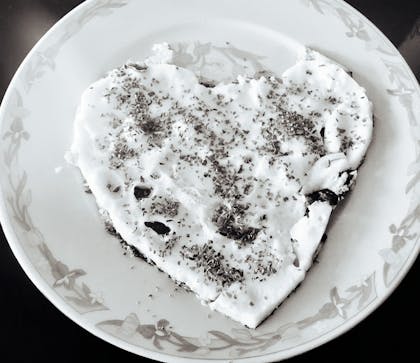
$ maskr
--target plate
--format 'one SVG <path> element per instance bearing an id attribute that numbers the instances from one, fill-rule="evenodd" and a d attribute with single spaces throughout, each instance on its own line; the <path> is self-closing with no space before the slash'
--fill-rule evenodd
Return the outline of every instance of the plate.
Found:
<path id="1" fill-rule="evenodd" d="M 137 354 L 161 361 L 221 360 L 274 361 L 290 357 L 318 346 L 340 335 L 362 320 L 384 301 L 400 282 L 418 255 L 420 232 L 419 182 L 420 174 L 419 134 L 420 92 L 417 81 L 397 50 L 369 21 L 343 1 L 333 0 L 240 0 L 230 1 L 156 0 L 152 2 L 116 0 L 91 0 L 82 4 L 57 23 L 38 43 L 20 66 L 7 91 L 0 109 L 0 219 L 10 246 L 27 274 L 44 295 L 65 314 L 87 330 L 110 343 Z M 92 197 L 84 193 L 79 171 L 65 164 L 63 157 L 71 142 L 73 121 L 81 93 L 88 85 L 128 59 L 145 59 L 153 43 L 169 42 L 176 51 L 176 64 L 188 67 L 204 77 L 223 80 L 245 72 L 252 74 L 264 68 L 279 74 L 294 63 L 303 46 L 309 46 L 327 55 L 351 70 L 355 79 L 366 88 L 375 109 L 374 139 L 359 175 L 355 189 L 335 212 L 328 229 L 328 239 L 316 263 L 301 286 L 257 330 L 249 330 L 201 305 L 194 296 L 178 288 L 162 273 L 140 260 L 124 255 L 118 242 L 105 232 Z"/>

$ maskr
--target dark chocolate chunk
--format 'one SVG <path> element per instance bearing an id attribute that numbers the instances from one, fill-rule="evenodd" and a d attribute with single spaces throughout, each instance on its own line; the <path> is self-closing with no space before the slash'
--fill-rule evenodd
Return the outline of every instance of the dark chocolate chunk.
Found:
<path id="1" fill-rule="evenodd" d="M 215 86 L 215 84 L 211 81 L 203 79 L 202 78 L 199 82 L 201 85 L 207 88 L 214 88 Z"/>
<path id="2" fill-rule="evenodd" d="M 168 234 L 171 230 L 170 228 L 163 223 L 155 221 L 153 222 L 146 222 L 144 223 L 146 227 L 150 228 L 160 235 L 164 235 Z"/>
<path id="3" fill-rule="evenodd" d="M 315 203 L 313 202 L 318 201 L 326 201 L 332 206 L 338 205 L 337 204 L 339 199 L 337 195 L 335 193 L 328 189 L 321 189 L 323 190 L 316 191 L 306 195 L 309 204 Z"/>
<path id="4" fill-rule="evenodd" d="M 134 189 L 134 195 L 137 200 L 140 200 L 149 197 L 151 193 L 152 189 L 147 187 L 135 186 Z"/>
<path id="5" fill-rule="evenodd" d="M 349 187 L 351 187 L 353 184 L 356 174 L 356 172 L 352 170 L 347 170 L 342 172 L 338 175 L 341 177 L 343 173 L 347 173 L 346 181 L 343 183 Z"/>

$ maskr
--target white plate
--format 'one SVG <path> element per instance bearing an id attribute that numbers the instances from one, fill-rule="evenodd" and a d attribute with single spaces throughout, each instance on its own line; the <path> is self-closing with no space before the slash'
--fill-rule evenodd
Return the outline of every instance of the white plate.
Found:
<path id="1" fill-rule="evenodd" d="M 40 290 L 63 312 L 87 330 L 109 342 L 132 352 L 158 360 L 184 361 L 188 359 L 274 361 L 303 352 L 334 338 L 358 323 L 382 303 L 402 279 L 418 254 L 420 210 L 419 203 L 420 155 L 415 145 L 419 140 L 420 91 L 417 81 L 395 48 L 368 20 L 342 1 L 312 0 L 242 0 L 228 1 L 158 0 L 152 1 L 90 0 L 75 9 L 48 32 L 27 57 L 17 72 L 3 100 L 0 117 L 0 149 L 1 221 L 10 245 L 25 271 Z M 174 284 L 164 275 L 142 261 L 124 256 L 118 242 L 105 232 L 92 198 L 84 193 L 78 171 L 64 164 L 63 155 L 70 144 L 73 119 L 82 90 L 108 70 L 128 60 L 147 56 L 152 43 L 168 41 L 178 50 L 178 62 L 211 77 L 225 78 L 246 70 L 251 72 L 263 67 L 279 73 L 292 64 L 301 45 L 311 46 L 351 69 L 357 81 L 365 87 L 375 107 L 374 139 L 360 173 L 355 190 L 335 213 L 328 230 L 328 240 L 316 264 L 302 285 L 271 317 L 256 330 L 249 330 L 201 305 L 195 297 L 183 291 L 174 291 Z M 65 166 L 59 175 L 53 171 L 58 166 Z"/>

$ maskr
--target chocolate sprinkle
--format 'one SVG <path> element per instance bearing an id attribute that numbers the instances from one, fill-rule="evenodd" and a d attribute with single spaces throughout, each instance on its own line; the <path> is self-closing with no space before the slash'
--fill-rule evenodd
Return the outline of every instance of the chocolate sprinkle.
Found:
<path id="1" fill-rule="evenodd" d="M 224 205 L 217 208 L 211 221 L 218 227 L 218 231 L 221 235 L 234 240 L 242 244 L 247 244 L 251 243 L 255 240 L 260 229 L 244 225 L 240 223 L 240 220 L 244 218 L 246 211 L 249 207 L 237 203 L 233 205 L 233 207 L 229 209 Z"/>
<path id="2" fill-rule="evenodd" d="M 214 249 L 211 245 L 211 243 L 207 243 L 202 246 L 195 244 L 191 246 L 183 246 L 181 252 L 183 258 L 190 261 L 194 266 L 203 270 L 206 278 L 210 281 L 218 281 L 224 286 L 228 286 L 235 282 L 243 281 L 243 271 L 232 267 L 229 264 L 225 259 L 224 255 Z"/>

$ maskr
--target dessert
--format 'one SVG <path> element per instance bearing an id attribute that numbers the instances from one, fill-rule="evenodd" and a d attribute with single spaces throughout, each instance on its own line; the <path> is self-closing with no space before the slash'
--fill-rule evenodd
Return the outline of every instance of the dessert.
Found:
<path id="1" fill-rule="evenodd" d="M 371 139 L 373 126 L 372 107 L 364 91 L 342 67 L 317 52 L 308 49 L 306 55 L 280 77 L 264 76 L 257 79 L 241 76 L 227 84 L 204 83 L 189 70 L 172 64 L 172 51 L 166 43 L 154 46 L 154 54 L 143 62 L 129 62 L 93 84 L 84 92 L 75 122 L 71 159 L 80 170 L 95 198 L 100 211 L 124 241 L 176 281 L 185 285 L 210 307 L 251 328 L 258 326 L 301 282 L 312 263 L 314 254 L 321 242 L 332 211 L 352 186 Z"/>

